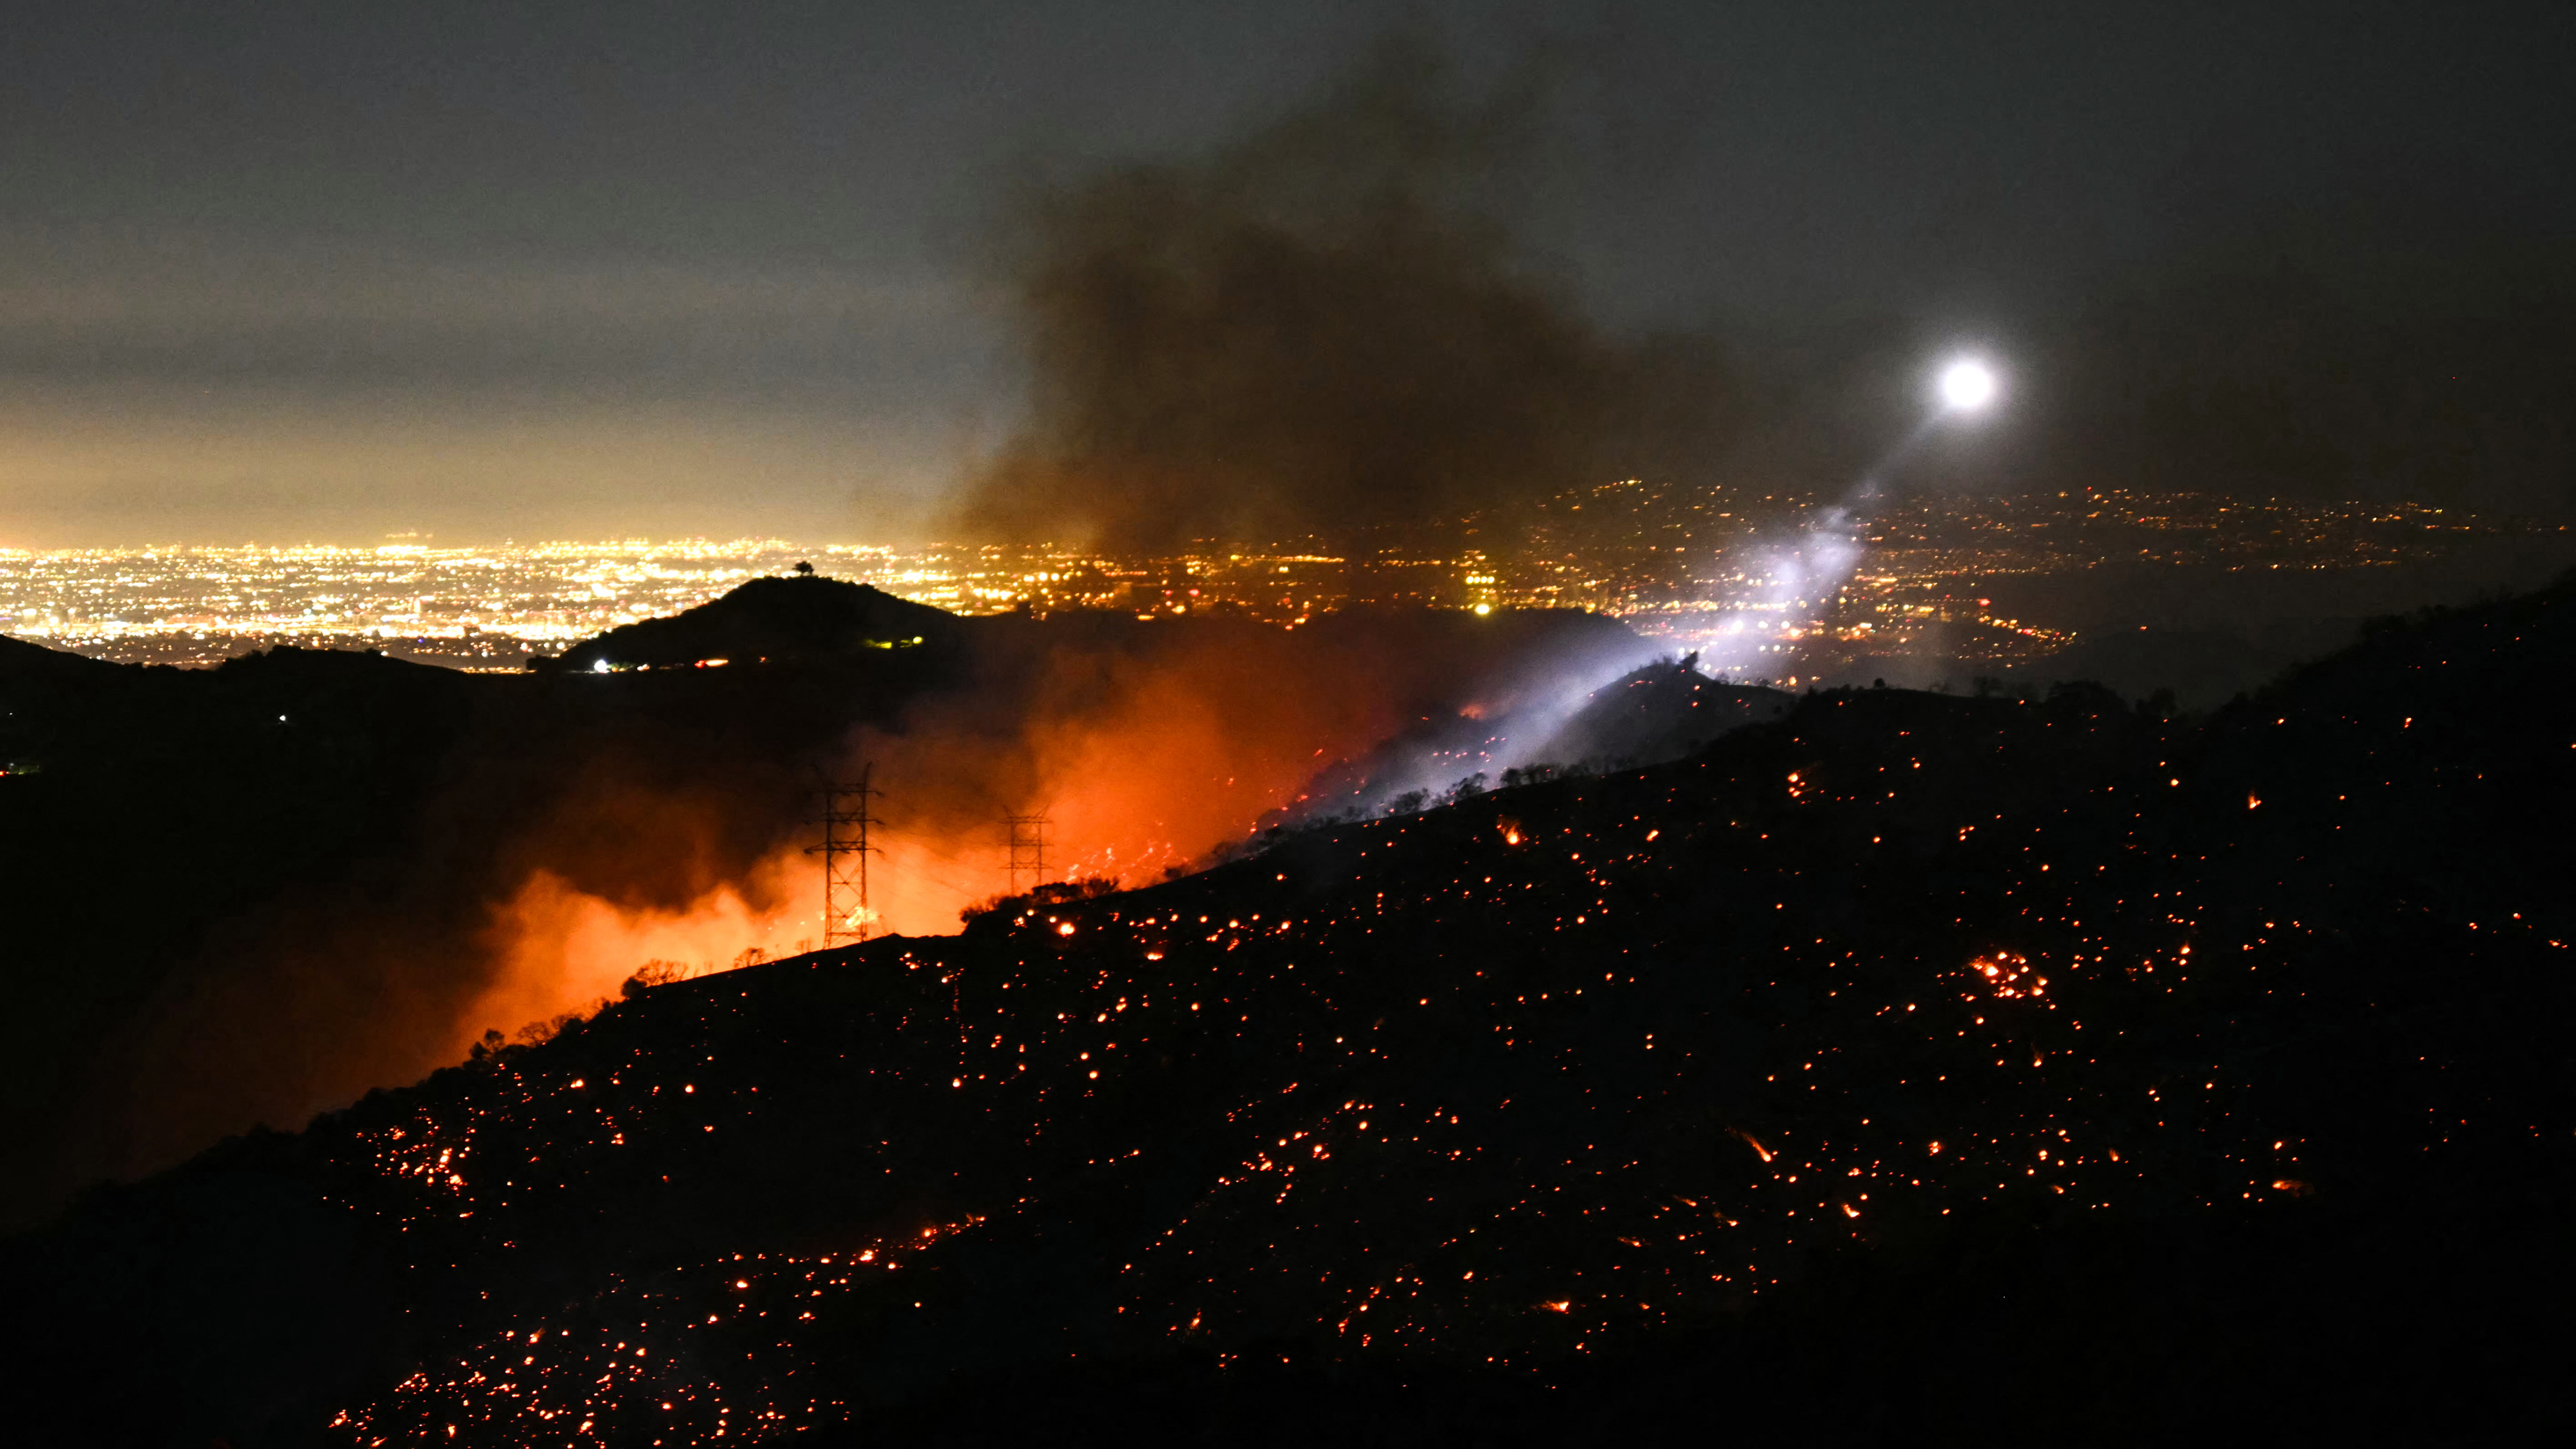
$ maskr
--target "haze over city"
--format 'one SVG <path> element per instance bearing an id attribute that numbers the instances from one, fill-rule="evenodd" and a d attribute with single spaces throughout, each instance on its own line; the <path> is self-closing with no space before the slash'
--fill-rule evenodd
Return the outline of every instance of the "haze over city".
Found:
<path id="1" fill-rule="evenodd" d="M 1138 165 L 1197 164 L 1312 100 L 1388 44 L 1418 46 L 1422 106 L 1480 127 L 1413 175 L 1510 233 L 1493 264 L 1539 288 L 1604 344 L 1706 338 L 1725 367 L 1665 405 L 1721 416 L 1683 460 L 1693 477 L 1787 489 L 1836 487 L 1894 431 L 1937 353 L 1973 343 L 2009 360 L 2015 421 L 1936 476 L 1955 485 L 2090 484 L 2422 499 L 2526 514 L 2567 507 L 2567 444 L 2533 409 L 2566 389 L 2564 351 L 2536 343 L 2565 317 L 2568 17 L 2551 5 L 2483 7 L 2477 24 L 2425 7 L 2172 5 L 2113 19 L 2028 3 L 1970 8 L 1424 5 L 1390 43 L 1379 6 L 966 5 L 867 12 L 762 4 L 603 17 L 472 4 L 403 15 L 278 6 L 233 13 L 142 1 L 30 15 L 3 62 L 11 205 L 0 239 L 0 545 L 287 544 L 772 536 L 889 545 L 951 536 L 958 492 L 1027 427 L 1031 315 L 1015 301 L 1035 197 Z M 2289 411 L 2259 437 L 2135 448 L 2108 392 L 2141 387 L 2220 416 L 2272 395 Z M 1683 471 L 1646 448 L 1580 482 Z"/>

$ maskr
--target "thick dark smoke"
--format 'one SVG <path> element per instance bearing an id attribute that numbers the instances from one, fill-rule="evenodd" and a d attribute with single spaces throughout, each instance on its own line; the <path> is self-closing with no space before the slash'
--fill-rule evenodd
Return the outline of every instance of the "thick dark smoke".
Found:
<path id="1" fill-rule="evenodd" d="M 1667 341 L 1636 347 L 1608 338 L 1514 246 L 1505 200 L 1539 111 L 1535 86 L 1512 86 L 1477 106 L 1449 99 L 1438 60 L 1423 45 L 1397 40 L 1311 105 L 1203 158 L 1127 165 L 1032 191 L 1010 209 L 998 258 L 1029 368 L 1029 421 L 971 487 L 963 522 L 981 533 L 1157 550 L 1193 538 L 1273 540 L 1448 517 L 1582 483 L 1656 449 L 1652 440 L 1714 433 L 1722 413 L 1722 373 L 1708 349 Z"/>

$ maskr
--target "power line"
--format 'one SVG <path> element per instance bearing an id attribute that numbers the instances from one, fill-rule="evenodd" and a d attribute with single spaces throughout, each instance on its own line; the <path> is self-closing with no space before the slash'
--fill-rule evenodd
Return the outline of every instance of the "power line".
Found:
<path id="1" fill-rule="evenodd" d="M 869 831 L 880 822 L 871 817 L 869 801 L 882 795 L 872 787 L 873 762 L 864 765 L 857 782 L 826 782 L 820 791 L 824 808 L 820 819 L 824 832 L 822 843 L 807 847 L 805 853 L 824 857 L 824 949 L 866 941 L 876 918 L 869 904 L 869 855 L 883 853 L 870 844 Z"/>
<path id="2" fill-rule="evenodd" d="M 1007 894 L 1014 896 L 1023 894 L 1022 877 L 1027 876 L 1027 890 L 1046 882 L 1045 846 L 1047 830 L 1052 821 L 1042 813 L 1007 816 L 1010 829 L 1008 871 L 1009 886 Z"/>

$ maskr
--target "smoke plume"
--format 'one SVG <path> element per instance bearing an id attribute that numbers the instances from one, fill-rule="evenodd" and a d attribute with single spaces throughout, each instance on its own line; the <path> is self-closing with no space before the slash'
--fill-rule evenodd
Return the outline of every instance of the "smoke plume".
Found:
<path id="1" fill-rule="evenodd" d="M 970 489 L 962 522 L 976 532 L 1152 550 L 1199 538 L 1347 537 L 1353 529 L 1444 518 L 1561 489 L 1643 461 L 1670 463 L 1722 431 L 1724 377 L 1711 348 L 1669 338 L 1633 345 L 1609 339 L 1515 247 L 1506 200 L 1539 112 L 1534 87 L 1519 84 L 1476 106 L 1449 99 L 1438 60 L 1421 45 L 1397 40 L 1305 108 L 1202 158 L 1131 164 L 1029 190 L 1010 208 L 997 258 L 1028 371 L 1028 420 Z"/>

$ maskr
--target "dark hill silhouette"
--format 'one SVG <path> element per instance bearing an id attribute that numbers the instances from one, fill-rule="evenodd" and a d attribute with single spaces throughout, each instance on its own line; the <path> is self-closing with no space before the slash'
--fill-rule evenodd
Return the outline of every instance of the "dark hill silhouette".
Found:
<path id="1" fill-rule="evenodd" d="M 860 650 L 954 645 L 962 620 L 942 610 L 904 600 L 869 586 L 813 575 L 754 578 L 718 598 L 675 615 L 615 628 L 566 652 L 558 667 L 579 670 L 597 666 L 671 668 L 720 659 L 746 664 L 761 660 L 806 660 L 849 655 Z"/>
<path id="2" fill-rule="evenodd" d="M 2126 629 L 2086 635 L 2062 653 L 2031 664 L 1997 670 L 1999 677 L 2009 681 L 2091 679 L 2141 697 L 2164 689 L 2184 710 L 2212 710 L 2239 693 L 2255 689 L 2293 663 L 2297 656 L 2285 650 L 2260 648 L 2236 633 L 2222 630 L 2166 630 Z"/>
<path id="3" fill-rule="evenodd" d="M 1283 833 L 1266 853 L 1149 891 L 1004 906 L 958 937 L 898 939 L 648 990 L 539 1046 L 506 1049 L 286 1135 L 246 1138 L 7 1247 L 8 1299 L 45 1337 L 12 1360 L 28 1436 L 171 1441 L 601 1443 L 883 1437 L 892 1442 L 1599 1442 L 1737 1431 L 1828 1438 L 1990 1435 L 2033 1423 L 2087 1441 L 2532 1439 L 2568 1428 L 2565 1211 L 2576 1183 L 2571 906 L 2547 847 L 2576 791 L 2576 705 L 2539 685 L 2576 666 L 2576 584 L 2396 626 L 2204 722 L 2178 721 L 2079 686 L 2030 702 L 1870 690 L 1817 694 L 1676 764 L 1503 791 L 1412 817 Z M 62 1393 L 112 1367 L 120 1394 Z"/>
<path id="4" fill-rule="evenodd" d="M 369 655 L 281 649 L 201 671 L 109 663 L 0 639 L 0 792 L 0 899 L 7 901 L 8 940 L 0 981 L 24 1030 L 0 1066 L 0 1222 L 19 1223 L 117 1145 L 84 1139 L 78 1104 L 114 1041 L 229 911 L 311 887 L 379 857 L 417 810 L 443 758 L 465 731 L 477 685 L 469 676 Z"/>
<path id="5" fill-rule="evenodd" d="M 99 670 L 114 667 L 103 662 L 0 635 L 0 678 L 19 688 L 36 679 L 55 678 L 73 678 L 97 674 Z"/>
<path id="6" fill-rule="evenodd" d="M 513 889 L 534 856 L 654 899 L 687 901 L 696 877 L 588 829 L 589 802 L 653 794 L 665 820 L 722 822 L 702 840 L 718 863 L 746 865 L 798 820 L 811 770 L 857 723 L 883 719 L 954 672 L 918 650 L 870 652 L 809 669 L 566 678 L 473 675 L 361 653 L 277 648 L 202 671 L 101 662 L 7 639 L 0 644 L 0 867 L 11 931 L 0 986 L 35 1029 L 0 1065 L 0 1225 L 18 1227 L 80 1183 L 168 1161 L 244 1124 L 199 1114 L 198 1102 L 285 1116 L 297 1100 L 344 1101 L 368 1084 L 362 1028 L 480 988 L 456 963 L 471 959 L 491 901 Z M 326 958 L 356 933 L 408 963 L 396 980 L 339 980 Z M 254 1033 L 300 1046 L 226 1060 L 227 1042 Z M 183 1085 L 211 1074 L 224 1085 L 214 1093 Z"/>
<path id="7" fill-rule="evenodd" d="M 1568 764 L 1591 762 L 1601 766 L 1651 764 L 1677 758 L 1736 728 L 1783 717 L 1796 704 L 1797 695 L 1767 687 L 1727 683 L 1699 673 L 1694 658 L 1658 661 L 1598 690 L 1540 751 L 1541 758 Z"/>

